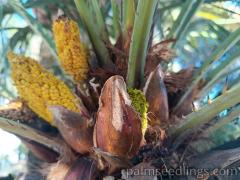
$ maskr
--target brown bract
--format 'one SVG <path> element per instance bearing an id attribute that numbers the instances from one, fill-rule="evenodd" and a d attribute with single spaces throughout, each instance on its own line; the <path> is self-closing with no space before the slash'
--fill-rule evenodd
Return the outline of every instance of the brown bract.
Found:
<path id="1" fill-rule="evenodd" d="M 56 162 L 57 162 L 59 155 L 60 154 L 58 154 L 51 149 L 45 146 L 43 146 L 43 145 L 33 141 L 22 137 L 19 137 L 24 145 L 29 149 L 27 150 L 30 150 L 34 155 L 35 156 L 39 159 L 45 162 L 51 163 Z"/>
<path id="2" fill-rule="evenodd" d="M 140 118 L 137 113 L 132 107 L 130 98 L 128 94 L 127 94 L 125 82 L 121 76 L 113 76 L 107 80 L 103 87 L 100 97 L 99 105 L 99 109 L 97 115 L 96 123 L 95 128 L 95 146 L 99 148 L 104 151 L 111 153 L 118 156 L 124 156 L 129 159 L 135 155 L 139 148 L 142 137 L 141 123 Z"/>
<path id="3" fill-rule="evenodd" d="M 148 113 L 149 120 L 149 124 L 153 126 L 155 125 L 159 125 L 163 127 L 167 124 L 169 116 L 168 100 L 166 88 L 164 84 L 164 79 L 163 81 L 164 75 L 162 69 L 160 65 L 158 65 L 156 69 L 149 75 L 149 77 L 146 82 L 144 89 L 144 93 L 149 104 Z"/>
<path id="4" fill-rule="evenodd" d="M 183 91 L 187 88 L 188 84 L 192 81 L 193 73 L 194 70 L 191 66 L 190 68 L 181 70 L 179 72 L 175 73 L 172 72 L 165 75 L 164 82 L 166 86 L 168 93 L 173 94 L 173 93 L 177 93 L 179 91 Z"/>
<path id="5" fill-rule="evenodd" d="M 70 168 L 68 164 L 59 162 L 58 163 L 54 163 L 54 164 L 50 166 L 48 171 L 49 171 L 47 175 L 46 180 L 65 180 L 65 177 L 68 172 Z"/>
<path id="6" fill-rule="evenodd" d="M 19 99 L 15 99 L 17 100 L 12 101 L 8 104 L 6 105 L 0 106 L 0 116 L 3 117 L 15 120 L 18 120 L 22 122 L 30 122 L 36 119 L 37 119 L 37 115 L 29 108 L 25 102 Z"/>
<path id="7" fill-rule="evenodd" d="M 93 127 L 90 126 L 90 120 L 87 119 L 83 117 L 79 114 L 68 110 L 60 106 L 52 106 L 50 107 L 49 108 L 53 115 L 56 125 L 64 139 L 74 150 L 82 154 L 84 154 L 90 152 L 90 151 L 93 146 Z"/>
<path id="8" fill-rule="evenodd" d="M 199 91 L 199 86 L 195 87 L 188 95 L 184 102 L 183 101 L 182 105 L 176 108 L 175 107 L 181 98 L 183 94 L 186 90 L 188 86 L 191 82 L 194 74 L 194 70 L 193 67 L 189 67 L 189 68 L 178 71 L 180 72 L 175 73 L 171 72 L 171 73 L 165 75 L 164 82 L 166 86 L 168 94 L 169 102 L 169 108 L 174 110 L 172 110 L 171 115 L 175 115 L 181 118 L 181 117 L 186 115 L 193 111 L 193 107 L 192 103 L 197 96 Z M 170 118 L 174 121 L 173 117 Z"/>
<path id="9" fill-rule="evenodd" d="M 176 41 L 175 39 L 168 39 L 163 41 L 162 41 L 152 46 L 149 50 L 146 61 L 145 72 L 145 77 L 148 77 L 151 72 L 156 68 L 161 61 L 165 61 L 166 62 L 173 58 L 175 55 L 175 51 L 168 46 Z"/>
<path id="10" fill-rule="evenodd" d="M 98 178 L 99 178 L 99 173 L 97 169 L 97 166 L 95 161 L 91 160 L 88 158 L 83 157 L 75 161 L 72 166 L 68 171 L 68 172 L 65 177 L 64 180 L 94 180 Z"/>
<path id="11" fill-rule="evenodd" d="M 98 148 L 93 148 L 93 150 L 98 159 L 98 165 L 99 169 L 106 170 L 107 168 L 108 174 L 111 174 L 119 170 L 132 167 L 132 165 L 130 161 L 124 157 L 117 156 L 112 154 L 108 152 L 105 152 L 101 150 Z M 102 161 L 103 160 L 105 161 Z"/>

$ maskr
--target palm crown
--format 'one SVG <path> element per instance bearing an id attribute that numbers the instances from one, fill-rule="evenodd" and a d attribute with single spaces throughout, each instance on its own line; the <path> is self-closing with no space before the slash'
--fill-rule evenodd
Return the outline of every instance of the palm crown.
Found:
<path id="1" fill-rule="evenodd" d="M 153 42 L 153 36 L 156 25 L 156 17 L 159 12 L 160 2 L 156 0 L 147 1 L 143 0 L 131 0 L 120 2 L 111 0 L 110 5 L 112 16 L 112 24 L 113 37 L 110 38 L 110 33 L 104 18 L 101 7 L 98 1 L 75 0 L 74 2 L 92 46 L 92 51 L 82 40 L 77 22 L 65 14 L 59 14 L 52 26 L 53 38 L 40 29 L 32 28 L 43 36 L 45 41 L 57 56 L 61 67 L 69 78 L 71 82 L 60 80 L 49 71 L 45 69 L 33 59 L 9 52 L 8 58 L 12 72 L 12 79 L 20 97 L 16 102 L 21 104 L 15 108 L 1 110 L 2 117 L 0 121 L 0 126 L 9 131 L 19 136 L 36 157 L 48 162 L 56 162 L 55 156 L 61 155 L 58 165 L 53 165 L 47 177 L 51 179 L 57 178 L 76 179 L 87 177 L 94 179 L 110 175 L 118 177 L 126 175 L 124 169 L 134 169 L 147 168 L 158 169 L 162 172 L 168 168 L 176 168 L 185 164 L 194 168 L 202 167 L 198 160 L 210 158 L 214 163 L 217 156 L 225 155 L 218 165 L 203 165 L 207 169 L 228 167 L 233 163 L 229 160 L 234 157 L 233 152 L 240 153 L 238 148 L 221 151 L 212 151 L 200 156 L 199 153 L 209 151 L 209 146 L 199 147 L 204 142 L 203 138 L 208 138 L 227 123 L 239 116 L 240 88 L 239 83 L 234 84 L 212 102 L 196 110 L 193 102 L 204 95 L 205 91 L 209 90 L 219 77 L 223 76 L 224 66 L 235 60 L 239 55 L 239 51 L 235 51 L 219 66 L 209 72 L 211 66 L 226 52 L 234 47 L 238 48 L 240 28 L 231 33 L 211 54 L 203 63 L 200 68 L 188 68 L 175 73 L 168 70 L 169 60 L 175 56 L 174 50 L 189 26 L 189 20 L 197 11 L 204 1 L 185 1 L 182 9 L 166 38 L 157 43 Z M 31 18 L 19 3 L 15 2 L 12 6 L 31 22 Z M 226 109 L 229 110 L 228 115 L 218 120 L 219 114 Z M 36 122 L 46 124 L 49 128 L 46 132 L 42 127 L 38 127 Z M 54 39 L 56 47 L 56 54 L 52 47 L 52 39 Z M 61 177 L 57 177 L 57 171 L 62 171 Z M 20 124 L 12 120 L 21 120 Z M 34 122 L 28 122 L 29 117 Z"/>

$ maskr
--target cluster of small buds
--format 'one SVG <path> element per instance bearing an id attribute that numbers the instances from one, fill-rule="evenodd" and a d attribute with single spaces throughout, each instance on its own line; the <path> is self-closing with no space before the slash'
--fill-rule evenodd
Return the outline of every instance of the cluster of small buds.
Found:
<path id="1" fill-rule="evenodd" d="M 52 74 L 44 69 L 34 60 L 30 58 L 19 55 L 14 54 L 9 52 L 8 57 L 11 66 L 12 74 L 12 78 L 20 96 L 23 100 L 27 102 L 28 106 L 37 114 L 45 120 L 49 122 L 50 124 L 54 125 L 52 115 L 50 111 L 48 110 L 48 106 L 55 105 L 60 105 L 70 110 L 75 112 L 79 112 L 78 103 L 74 95 L 66 85 Z"/>
<path id="2" fill-rule="evenodd" d="M 53 24 L 53 33 L 56 45 L 57 52 L 62 66 L 65 71 L 70 75 L 71 75 L 76 83 L 78 83 L 86 79 L 89 68 L 87 58 L 88 57 L 86 49 L 80 40 L 80 34 L 77 23 L 76 22 L 65 17 L 60 17 L 60 18 L 56 20 Z"/>

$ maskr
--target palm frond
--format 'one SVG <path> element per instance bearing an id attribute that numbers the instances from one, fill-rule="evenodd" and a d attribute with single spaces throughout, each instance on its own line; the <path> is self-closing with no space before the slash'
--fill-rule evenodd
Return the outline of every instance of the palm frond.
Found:
<path id="1" fill-rule="evenodd" d="M 194 79 L 192 83 L 186 92 L 182 97 L 178 103 L 175 108 L 176 109 L 182 105 L 182 104 L 188 96 L 192 91 L 193 89 L 197 87 L 200 81 L 201 81 L 208 70 L 211 64 L 216 61 L 226 52 L 237 43 L 240 39 L 240 28 L 238 28 L 238 29 L 228 36 L 228 38 L 214 51 L 208 59 L 204 61 L 204 63 L 197 72 L 194 76 Z"/>
<path id="2" fill-rule="evenodd" d="M 30 127 L 19 122 L 12 120 L 6 118 L 0 117 L 0 125 L 1 129 L 5 130 L 9 132 L 20 136 L 34 141 L 46 146 L 53 150 L 57 152 L 62 152 L 62 151 L 66 146 L 62 140 L 58 138 L 54 137 L 52 137 L 49 135 L 37 130 Z"/>
<path id="3" fill-rule="evenodd" d="M 240 106 L 236 106 L 238 107 L 232 109 L 228 114 L 228 115 L 221 118 L 217 120 L 217 122 L 213 125 L 206 129 L 203 133 L 205 137 L 211 137 L 209 136 L 218 130 L 223 127 L 227 124 L 231 122 L 240 116 Z"/>
<path id="4" fill-rule="evenodd" d="M 203 89 L 200 90 L 199 95 L 200 96 L 206 95 L 209 91 L 212 86 L 221 78 L 223 78 L 224 73 L 226 75 L 230 73 L 231 72 L 227 72 L 227 70 L 229 67 L 230 66 L 239 59 L 240 55 L 240 48 L 237 48 L 234 52 L 230 54 L 224 62 L 223 62 L 216 68 L 209 72 L 205 79 L 205 83 L 206 82 L 203 88 Z"/>
<path id="5" fill-rule="evenodd" d="M 150 31 L 152 23 L 154 12 L 157 4 L 157 0 L 150 1 L 140 0 L 138 3 L 136 15 L 134 23 L 133 30 L 130 47 L 129 57 L 128 64 L 127 83 L 129 87 L 135 87 L 137 83 L 138 85 L 143 80 L 145 63 L 146 59 L 148 42 L 150 37 Z"/>
<path id="6" fill-rule="evenodd" d="M 193 17 L 201 5 L 204 1 L 204 0 L 195 1 L 189 0 L 187 0 L 184 4 L 179 15 L 177 19 L 174 23 L 172 28 L 168 36 L 168 38 L 173 38 L 177 39 L 177 43 L 179 41 L 184 34 L 190 23 Z"/>
<path id="7" fill-rule="evenodd" d="M 124 33 L 128 33 L 126 32 L 131 29 L 133 27 L 135 15 L 135 0 L 126 0 L 128 1 L 123 1 L 123 17 Z"/>
<path id="8" fill-rule="evenodd" d="M 106 43 L 102 37 L 101 38 L 101 33 L 99 27 L 96 27 L 94 21 L 94 20 L 89 9 L 89 8 L 91 9 L 85 1 L 86 0 L 74 0 L 80 16 L 86 28 L 90 38 L 92 44 L 95 50 L 95 52 L 100 61 L 100 63 L 102 66 L 109 67 L 113 66 L 112 62 L 111 62 L 109 53 L 105 43 Z"/>
<path id="9" fill-rule="evenodd" d="M 113 18 L 114 34 L 115 38 L 117 39 L 121 33 L 121 29 L 120 18 L 121 20 L 120 15 L 120 10 L 119 10 L 120 8 L 118 4 L 117 5 L 116 0 L 111 0 L 111 5 L 113 14 Z"/>
<path id="10" fill-rule="evenodd" d="M 54 42 L 52 40 L 50 33 L 44 28 L 42 24 L 41 24 L 28 13 L 25 8 L 24 8 L 19 0 L 13 0 L 15 1 L 10 1 L 9 4 L 14 10 L 24 18 L 34 32 L 42 37 L 44 41 L 48 46 L 53 56 L 57 59 L 57 57 L 55 49 Z"/>
<path id="11" fill-rule="evenodd" d="M 208 104 L 203 107 L 199 110 L 188 115 L 187 115 L 185 119 L 169 130 L 171 137 L 177 138 L 176 144 L 174 145 L 179 145 L 192 131 L 204 124 L 208 122 L 218 114 L 222 111 L 228 108 L 232 107 L 240 102 L 240 96 L 238 96 L 238 95 L 240 91 L 240 84 L 238 84 L 222 95 L 217 98 L 210 104 Z"/>

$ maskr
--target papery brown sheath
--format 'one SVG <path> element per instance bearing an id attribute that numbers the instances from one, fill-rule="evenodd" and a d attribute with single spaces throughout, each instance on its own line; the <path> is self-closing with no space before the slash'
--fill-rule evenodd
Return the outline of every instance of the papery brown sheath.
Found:
<path id="1" fill-rule="evenodd" d="M 127 93 L 125 82 L 121 76 L 116 75 L 111 77 L 106 81 L 104 85 L 100 96 L 99 105 L 99 109 L 97 113 L 95 128 L 95 141 L 96 139 L 95 146 L 102 150 L 114 154 L 112 155 L 125 156 L 126 158 L 130 158 L 135 155 L 139 148 L 142 137 L 141 123 L 140 118 L 136 112 L 131 105 L 131 101 L 129 96 Z"/>

